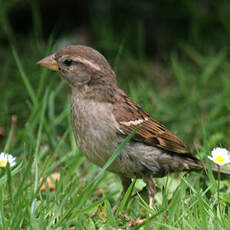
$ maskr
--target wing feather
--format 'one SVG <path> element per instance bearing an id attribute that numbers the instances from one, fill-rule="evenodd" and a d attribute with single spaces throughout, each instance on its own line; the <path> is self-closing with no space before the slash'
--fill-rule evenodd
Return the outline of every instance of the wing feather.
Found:
<path id="1" fill-rule="evenodd" d="M 127 135 L 138 126 L 140 126 L 133 138 L 134 140 L 145 143 L 150 145 L 159 147 L 168 151 L 177 153 L 186 154 L 190 154 L 186 147 L 184 143 L 164 126 L 157 121 L 153 118 L 138 105 L 134 102 L 121 90 L 118 95 L 117 101 L 113 105 L 113 113 L 115 118 L 119 125 L 119 131 L 122 131 L 123 134 Z"/>

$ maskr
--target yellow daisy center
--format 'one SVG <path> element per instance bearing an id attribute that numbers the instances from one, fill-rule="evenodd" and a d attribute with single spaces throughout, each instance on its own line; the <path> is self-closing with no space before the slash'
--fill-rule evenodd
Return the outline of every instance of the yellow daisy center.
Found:
<path id="1" fill-rule="evenodd" d="M 1 162 L 0 160 L 0 167 L 5 167 L 7 163 L 7 161 L 6 160 L 2 160 Z"/>
<path id="2" fill-rule="evenodd" d="M 223 163 L 225 159 L 221 156 L 217 156 L 215 159 L 215 161 L 219 163 L 220 164 L 222 164 Z"/>

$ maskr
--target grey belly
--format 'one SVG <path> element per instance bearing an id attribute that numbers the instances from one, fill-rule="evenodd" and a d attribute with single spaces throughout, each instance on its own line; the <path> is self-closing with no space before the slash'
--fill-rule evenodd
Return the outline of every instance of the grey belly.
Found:
<path id="1" fill-rule="evenodd" d="M 188 163 L 187 165 L 180 156 L 174 155 L 166 152 L 161 149 L 141 143 L 133 141 L 129 141 L 126 145 L 121 151 L 117 158 L 114 160 L 107 170 L 120 175 L 131 178 L 142 178 L 146 176 L 152 175 L 154 177 L 162 177 L 171 172 L 181 171 L 189 169 Z M 87 157 L 90 161 L 101 167 L 105 166 L 104 165 L 112 155 L 124 139 L 119 134 L 116 138 L 117 142 L 113 140 L 109 140 L 105 143 L 101 143 L 100 141 L 95 142 L 84 142 L 87 143 L 94 143 L 94 146 L 85 146 L 79 145 L 81 150 Z"/>

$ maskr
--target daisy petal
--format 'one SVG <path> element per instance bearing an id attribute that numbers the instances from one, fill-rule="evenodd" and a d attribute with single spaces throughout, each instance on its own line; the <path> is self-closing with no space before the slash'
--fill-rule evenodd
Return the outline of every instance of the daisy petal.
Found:
<path id="1" fill-rule="evenodd" d="M 10 167 L 14 167 L 12 166 L 16 165 L 16 158 L 14 157 L 10 154 L 9 154 L 2 152 L 0 155 L 0 168 L 3 168 L 7 166 L 7 163 L 9 163 Z"/>
<path id="2" fill-rule="evenodd" d="M 229 163 L 230 163 L 230 158 L 229 151 L 227 149 L 218 147 L 216 148 L 215 148 L 211 151 L 211 155 L 213 156 L 208 156 L 208 159 L 212 160 L 215 163 L 221 166 L 226 164 Z"/>

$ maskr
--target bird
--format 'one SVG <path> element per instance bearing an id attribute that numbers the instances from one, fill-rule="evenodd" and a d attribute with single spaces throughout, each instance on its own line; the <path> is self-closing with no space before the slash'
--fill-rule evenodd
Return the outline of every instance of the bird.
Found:
<path id="1" fill-rule="evenodd" d="M 70 45 L 38 61 L 37 64 L 57 72 L 67 82 L 70 87 L 72 92 L 71 101 L 71 113 L 72 127 L 77 145 L 80 150 L 90 161 L 102 168 L 118 147 L 134 129 L 135 133 L 116 158 L 108 168 L 108 170 L 120 176 L 123 187 L 123 192 L 118 204 L 121 202 L 133 178 L 140 178 L 144 180 L 147 188 L 150 208 L 154 209 L 154 196 L 156 192 L 156 187 L 154 182 L 154 178 L 164 177 L 170 173 L 188 171 L 200 171 L 208 166 L 198 159 L 196 154 L 189 151 L 186 145 L 181 140 L 130 98 L 117 84 L 116 75 L 111 66 L 104 56 L 99 52 L 93 48 L 81 45 Z M 214 172 L 219 172 L 224 175 L 230 175 L 230 170 L 224 169 L 213 165 L 211 167 Z"/>

